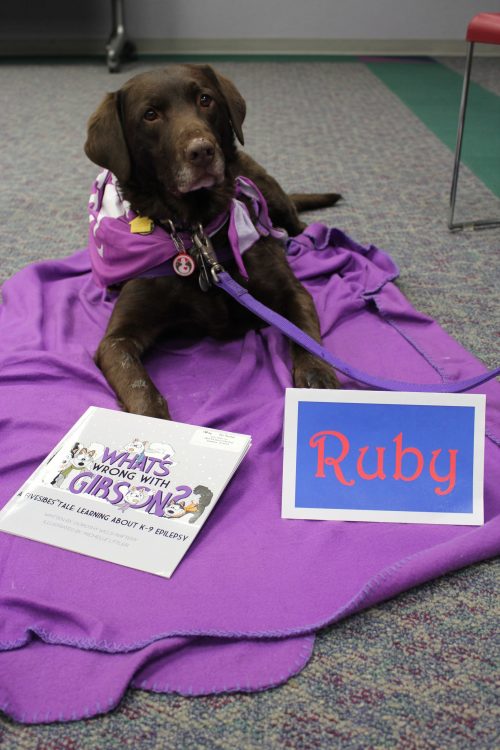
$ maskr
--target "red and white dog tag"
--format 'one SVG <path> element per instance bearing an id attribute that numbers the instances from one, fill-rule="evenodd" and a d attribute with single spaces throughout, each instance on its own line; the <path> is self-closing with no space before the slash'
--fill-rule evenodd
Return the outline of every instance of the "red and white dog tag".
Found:
<path id="1" fill-rule="evenodd" d="M 184 277 L 189 276 L 194 272 L 196 268 L 196 264 L 194 260 L 188 253 L 184 252 L 179 252 L 173 260 L 173 268 L 175 273 L 180 276 Z"/>

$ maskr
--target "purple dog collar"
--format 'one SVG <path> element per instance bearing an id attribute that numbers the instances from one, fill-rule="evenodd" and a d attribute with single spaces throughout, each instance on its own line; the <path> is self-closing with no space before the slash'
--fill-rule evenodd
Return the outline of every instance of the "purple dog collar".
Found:
<path id="1" fill-rule="evenodd" d="M 172 260 L 178 252 L 170 234 L 162 227 L 151 222 L 151 230 L 144 234 L 131 231 L 131 223 L 139 217 L 131 208 L 129 203 L 122 198 L 116 177 L 106 170 L 99 175 L 94 183 L 89 202 L 89 250 L 94 279 L 100 286 L 107 287 L 135 278 L 168 275 L 172 273 Z M 235 181 L 235 194 L 231 202 L 229 211 L 216 217 L 203 231 L 209 237 L 213 236 L 229 221 L 228 236 L 233 259 L 243 277 L 248 277 L 241 257 L 260 237 L 270 235 L 284 241 L 287 234 L 273 227 L 269 217 L 266 201 L 255 184 L 246 177 L 238 176 Z M 179 232 L 178 236 L 187 251 L 192 247 L 192 235 L 187 232 Z M 256 217 L 253 222 L 243 197 L 249 199 Z"/>

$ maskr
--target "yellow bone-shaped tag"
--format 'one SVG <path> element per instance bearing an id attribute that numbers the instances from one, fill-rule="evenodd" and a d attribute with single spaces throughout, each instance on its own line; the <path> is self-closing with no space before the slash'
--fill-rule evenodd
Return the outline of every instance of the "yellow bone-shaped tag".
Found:
<path id="1" fill-rule="evenodd" d="M 136 234 L 147 235 L 152 233 L 154 229 L 154 222 L 150 218 L 143 216 L 137 216 L 129 223 L 130 227 L 130 232 Z"/>

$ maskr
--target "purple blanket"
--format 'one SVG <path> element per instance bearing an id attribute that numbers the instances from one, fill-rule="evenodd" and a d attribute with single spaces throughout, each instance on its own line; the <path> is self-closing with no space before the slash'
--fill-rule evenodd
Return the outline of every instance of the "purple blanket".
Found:
<path id="1" fill-rule="evenodd" d="M 284 388 L 291 385 L 288 344 L 277 331 L 267 328 L 232 342 L 174 340 L 160 343 L 147 358 L 148 371 L 167 397 L 175 420 L 252 434 L 253 447 L 173 578 L 169 580 L 0 533 L 0 709 L 23 722 L 70 720 L 111 710 L 129 685 L 150 690 L 195 695 L 224 691 L 257 690 L 282 683 L 308 663 L 317 629 L 439 575 L 493 555 L 500 549 L 499 488 L 500 387 L 495 381 L 477 389 L 487 394 L 486 487 L 486 524 L 481 527 L 300 521 L 280 519 Z M 23 270 L 6 283 L 0 321 L 1 507 L 89 405 L 117 408 L 114 395 L 91 360 L 112 307 L 90 278 L 88 252 L 84 251 L 64 260 L 38 263 Z M 398 272 L 390 257 L 374 247 L 363 248 L 339 231 L 316 224 L 290 244 L 290 264 L 313 295 L 319 312 L 325 343 L 337 356 L 375 375 L 415 382 L 439 382 L 473 376 L 485 368 L 428 318 L 415 311 L 392 283 Z M 347 387 L 360 387 L 342 377 Z"/>

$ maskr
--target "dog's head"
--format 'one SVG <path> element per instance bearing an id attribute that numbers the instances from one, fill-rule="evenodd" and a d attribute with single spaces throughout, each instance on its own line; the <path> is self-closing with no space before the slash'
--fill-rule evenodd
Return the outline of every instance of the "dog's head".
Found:
<path id="1" fill-rule="evenodd" d="M 161 205 L 174 212 L 194 198 L 199 190 L 214 190 L 223 185 L 227 174 L 227 166 L 236 154 L 234 135 L 243 144 L 242 126 L 246 109 L 244 100 L 232 82 L 206 65 L 176 65 L 135 76 L 118 91 L 107 95 L 89 122 L 85 152 L 93 162 L 112 171 L 116 175 L 127 199 L 132 199 L 133 208 L 147 214 L 147 206 L 136 204 L 148 196 L 149 203 L 155 201 L 154 211 L 161 211 Z M 157 215 L 152 218 L 165 218 Z"/>

